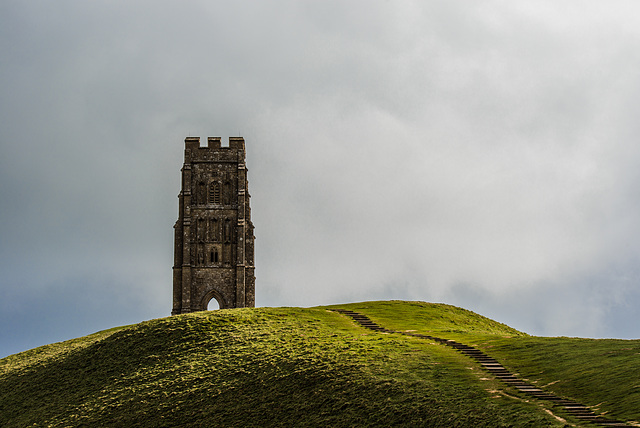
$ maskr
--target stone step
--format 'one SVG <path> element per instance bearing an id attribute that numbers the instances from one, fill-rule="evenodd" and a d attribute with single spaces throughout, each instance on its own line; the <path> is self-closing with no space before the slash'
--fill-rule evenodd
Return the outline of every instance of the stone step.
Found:
<path id="1" fill-rule="evenodd" d="M 520 379 L 512 375 L 508 374 L 509 375 L 503 374 L 499 374 L 501 375 L 495 375 L 495 377 L 504 382 L 510 384 L 514 382 L 520 382 Z"/>
<path id="2" fill-rule="evenodd" d="M 629 425 L 623 422 L 616 421 L 610 420 L 601 420 L 599 419 L 595 421 L 598 425 L 608 427 L 629 427 Z"/>
<path id="3" fill-rule="evenodd" d="M 566 400 L 564 399 L 555 404 L 558 406 L 583 406 L 583 407 L 585 406 L 581 404 L 571 400 Z"/>
<path id="4" fill-rule="evenodd" d="M 544 392 L 540 392 L 542 393 L 533 393 L 529 394 L 537 398 L 547 400 L 551 400 L 558 397 L 551 394 Z"/>
<path id="5" fill-rule="evenodd" d="M 464 350 L 460 352 L 463 354 L 469 356 L 473 358 L 492 358 L 487 355 L 483 353 L 479 352 L 475 352 L 467 351 Z"/>
<path id="6" fill-rule="evenodd" d="M 564 409 L 570 411 L 579 411 L 590 410 L 589 408 L 583 405 L 563 405 Z"/>
<path id="7" fill-rule="evenodd" d="M 548 397 L 546 399 L 550 401 L 553 401 L 554 403 L 560 400 L 561 400 L 561 398 L 554 395 L 550 393 L 547 393 Z"/>
<path id="8" fill-rule="evenodd" d="M 528 384 L 523 384 L 525 385 L 511 385 L 515 388 L 519 390 L 526 390 L 538 392 L 542 392 L 542 390 L 532 385 Z"/>
<path id="9" fill-rule="evenodd" d="M 529 389 L 531 388 L 535 388 L 531 385 L 521 381 L 519 382 L 514 382 L 509 384 L 509 386 L 520 389 L 521 388 Z"/>
<path id="10" fill-rule="evenodd" d="M 595 414 L 591 409 L 587 408 L 563 408 L 563 410 L 569 413 L 586 413 L 595 415 Z"/>

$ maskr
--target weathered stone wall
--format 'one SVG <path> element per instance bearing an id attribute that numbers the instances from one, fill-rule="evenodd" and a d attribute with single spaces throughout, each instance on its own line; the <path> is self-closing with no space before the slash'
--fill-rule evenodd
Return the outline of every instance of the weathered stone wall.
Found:
<path id="1" fill-rule="evenodd" d="M 215 298 L 221 308 L 255 307 L 254 246 L 254 235 L 250 209 L 244 140 L 239 137 L 230 137 L 228 147 L 222 147 L 220 137 L 209 137 L 207 147 L 200 147 L 199 137 L 188 137 L 185 141 L 184 164 L 182 170 L 182 189 L 179 195 L 179 216 L 175 226 L 174 266 L 173 285 L 174 289 L 172 314 L 186 313 L 205 309 L 210 299 Z"/>

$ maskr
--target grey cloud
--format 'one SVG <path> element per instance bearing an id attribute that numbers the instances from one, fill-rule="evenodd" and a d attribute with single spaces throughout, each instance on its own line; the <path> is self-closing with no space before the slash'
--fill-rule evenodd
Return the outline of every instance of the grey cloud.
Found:
<path id="1" fill-rule="evenodd" d="M 258 305 L 308 305 L 377 298 L 441 299 L 490 310 L 493 317 L 538 334 L 638 335 L 627 321 L 634 313 L 638 227 L 637 147 L 638 39 L 636 3 L 616 2 L 615 7 L 575 2 L 493 2 L 486 7 L 434 2 L 234 2 L 133 2 L 126 5 L 67 1 L 54 4 L 6 2 L 2 5 L 0 84 L 0 250 L 1 288 L 15 303 L 46 296 L 61 328 L 91 317 L 75 286 L 101 298 L 114 316 L 94 320 L 93 329 L 169 313 L 172 257 L 172 226 L 176 216 L 183 140 L 186 135 L 244 136 L 247 142 L 250 187 L 256 228 L 257 298 Z M 585 310 L 594 323 L 566 323 L 565 331 L 546 321 Z M 510 311 L 514 302 L 535 301 L 539 295 L 544 316 L 532 305 L 524 315 Z M 6 343 L 46 322 L 44 315 L 25 322 Z M 23 315 L 24 305 L 4 305 L 3 317 Z M 105 277 L 117 285 L 105 294 Z M 62 300 L 76 311 L 58 309 Z"/>

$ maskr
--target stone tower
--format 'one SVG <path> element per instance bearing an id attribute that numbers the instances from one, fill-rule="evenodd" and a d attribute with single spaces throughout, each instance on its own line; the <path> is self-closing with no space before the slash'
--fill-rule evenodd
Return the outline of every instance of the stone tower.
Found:
<path id="1" fill-rule="evenodd" d="M 200 137 L 186 137 L 185 142 L 184 164 L 182 170 L 182 189 L 179 195 L 179 216 L 174 228 L 175 234 L 173 280 L 173 306 L 172 315 L 204 310 L 212 298 L 217 300 L 221 309 L 228 308 L 255 307 L 254 246 L 254 229 L 251 221 L 244 139 L 240 137 L 229 137 L 229 147 L 222 147 L 220 137 L 209 137 L 207 147 L 200 147 Z"/>

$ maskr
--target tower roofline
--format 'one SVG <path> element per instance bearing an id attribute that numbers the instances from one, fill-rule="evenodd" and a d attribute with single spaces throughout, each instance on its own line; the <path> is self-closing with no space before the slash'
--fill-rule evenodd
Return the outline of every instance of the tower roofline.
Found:
<path id="1" fill-rule="evenodd" d="M 207 146 L 200 147 L 200 137 L 192 136 L 185 138 L 185 149 L 228 149 L 245 150 L 245 143 L 243 137 L 229 137 L 229 144 L 227 147 L 223 147 L 222 144 L 221 137 L 207 137 Z"/>

